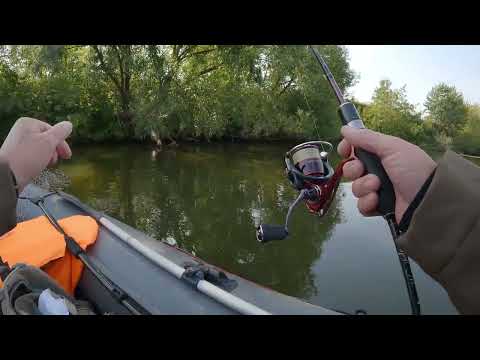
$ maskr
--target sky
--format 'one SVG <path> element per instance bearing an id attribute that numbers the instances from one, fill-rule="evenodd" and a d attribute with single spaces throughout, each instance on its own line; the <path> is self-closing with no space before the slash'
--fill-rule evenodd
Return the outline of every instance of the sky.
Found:
<path id="1" fill-rule="evenodd" d="M 421 45 L 348 45 L 351 68 L 360 76 L 356 85 L 349 89 L 349 93 L 362 102 L 370 102 L 374 90 L 382 79 L 387 79 L 391 80 L 393 88 L 399 88 L 405 84 L 408 100 L 420 110 L 424 109 L 423 104 L 428 93 L 433 86 L 441 82 L 453 85 L 464 95 L 465 100 L 469 102 L 480 103 L 480 45 L 433 45 L 429 46 Z"/>

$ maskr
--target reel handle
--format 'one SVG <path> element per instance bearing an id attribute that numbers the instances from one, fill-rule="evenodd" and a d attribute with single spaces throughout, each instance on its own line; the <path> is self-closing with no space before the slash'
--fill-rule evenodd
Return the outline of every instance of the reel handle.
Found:
<path id="1" fill-rule="evenodd" d="M 258 242 L 265 243 L 276 240 L 284 240 L 288 235 L 288 231 L 284 226 L 278 225 L 261 224 L 257 229 L 256 235 Z"/>
<path id="2" fill-rule="evenodd" d="M 372 153 L 360 148 L 355 148 L 354 151 L 356 156 L 363 164 L 367 174 L 373 174 L 379 177 L 381 184 L 379 191 L 378 189 L 379 202 L 376 210 L 383 216 L 394 214 L 395 210 L 395 202 L 396 200 L 393 185 L 384 168 L 379 157 Z M 339 106 L 339 114 L 344 125 L 347 125 L 355 128 L 364 129 L 365 127 L 354 104 L 350 102 L 345 102 Z"/>
<path id="3" fill-rule="evenodd" d="M 293 203 L 289 207 L 286 218 L 284 226 L 278 225 L 261 224 L 257 229 L 256 236 L 258 241 L 262 243 L 269 242 L 275 240 L 282 240 L 286 238 L 289 234 L 288 229 L 288 224 L 293 210 L 297 205 L 301 201 L 311 192 L 304 189 L 302 189 L 299 195 Z"/>

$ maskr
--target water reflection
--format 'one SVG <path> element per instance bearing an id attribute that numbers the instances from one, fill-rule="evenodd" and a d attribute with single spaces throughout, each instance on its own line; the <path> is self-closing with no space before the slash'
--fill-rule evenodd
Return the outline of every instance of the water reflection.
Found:
<path id="1" fill-rule="evenodd" d="M 256 242 L 254 229 L 260 222 L 283 223 L 288 206 L 296 194 L 284 177 L 282 155 L 289 145 L 272 147 L 227 145 L 200 146 L 183 146 L 178 149 L 152 153 L 151 149 L 138 146 L 123 146 L 112 148 L 100 147 L 78 149 L 72 162 L 62 164 L 62 170 L 71 177 L 71 183 L 67 190 L 93 206 L 108 213 L 162 241 L 174 244 L 208 261 L 245 277 L 293 296 L 309 298 L 316 294 L 311 266 L 321 256 L 322 244 L 330 235 L 335 225 L 342 220 L 340 209 L 334 203 L 328 216 L 321 221 L 307 213 L 305 208 L 299 207 L 292 217 L 291 236 L 287 241 L 265 245 Z"/>
<path id="2" fill-rule="evenodd" d="M 408 301 L 405 296 L 400 271 L 386 227 L 381 221 L 365 222 L 356 212 L 356 207 L 348 186 L 340 188 L 328 214 L 321 220 L 309 214 L 304 206 L 299 206 L 293 214 L 290 225 L 291 235 L 287 240 L 263 245 L 255 240 L 255 227 L 260 223 L 283 223 L 289 204 L 297 195 L 285 178 L 282 154 L 294 144 L 277 145 L 183 145 L 178 148 L 153 153 L 150 148 L 133 145 L 129 146 L 74 148 L 74 159 L 61 165 L 61 169 L 70 177 L 70 185 L 65 189 L 97 209 L 102 210 L 157 239 L 180 247 L 207 261 L 259 283 L 290 295 L 303 298 L 315 303 L 349 311 L 362 307 L 371 312 L 408 312 Z M 424 288 L 441 311 L 452 311 L 444 294 L 426 278 Z M 370 268 L 379 272 L 365 280 Z"/>

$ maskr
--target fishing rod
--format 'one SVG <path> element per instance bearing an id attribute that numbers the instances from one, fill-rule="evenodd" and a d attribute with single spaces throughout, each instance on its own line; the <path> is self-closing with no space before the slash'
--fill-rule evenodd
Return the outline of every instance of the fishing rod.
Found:
<path id="1" fill-rule="evenodd" d="M 413 315 L 420 315 L 420 305 L 413 275 L 411 269 L 408 257 L 398 246 L 396 241 L 400 233 L 395 217 L 395 203 L 396 199 L 392 183 L 385 170 L 378 156 L 358 147 L 354 149 L 355 155 L 363 164 L 367 173 L 376 175 L 380 179 L 381 185 L 378 192 L 379 200 L 377 211 L 384 217 L 389 227 L 400 262 L 407 289 Z M 346 101 L 327 64 L 321 55 L 316 49 L 309 45 L 309 48 L 320 65 L 334 93 L 339 104 L 338 112 L 344 126 L 345 125 L 360 129 L 365 129 L 364 124 L 354 104 L 350 101 Z"/>
<path id="2" fill-rule="evenodd" d="M 128 295 L 128 294 L 115 284 L 105 275 L 98 269 L 98 267 L 82 248 L 75 240 L 75 239 L 67 234 L 50 212 L 46 209 L 44 202 L 46 197 L 47 197 L 56 193 L 54 192 L 42 196 L 33 198 L 23 197 L 19 197 L 19 199 L 28 200 L 39 207 L 44 214 L 55 229 L 63 235 L 67 247 L 71 254 L 80 260 L 103 286 L 112 294 L 115 299 L 129 311 L 132 315 L 149 315 L 150 313 Z"/>

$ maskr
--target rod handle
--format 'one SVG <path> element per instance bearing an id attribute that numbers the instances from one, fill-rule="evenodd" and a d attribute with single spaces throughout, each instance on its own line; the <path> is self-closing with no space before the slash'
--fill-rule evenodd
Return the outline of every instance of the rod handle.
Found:
<path id="1" fill-rule="evenodd" d="M 381 185 L 378 191 L 379 201 L 377 211 L 383 216 L 394 213 L 395 209 L 395 194 L 393 185 L 384 168 L 379 157 L 372 153 L 360 148 L 355 148 L 354 151 L 357 158 L 363 163 L 365 170 L 365 174 L 374 174 L 380 179 Z M 354 104 L 350 102 L 345 102 L 339 106 L 339 114 L 343 124 L 352 127 L 361 129 L 365 128 L 362 120 Z"/>
<path id="2" fill-rule="evenodd" d="M 385 170 L 378 156 L 363 149 L 359 148 L 355 148 L 355 155 L 363 164 L 367 174 L 375 174 L 380 180 L 381 184 L 380 188 L 377 192 L 379 197 L 379 202 L 376 210 L 383 216 L 394 213 L 395 209 L 395 195 L 392 183 Z"/>

